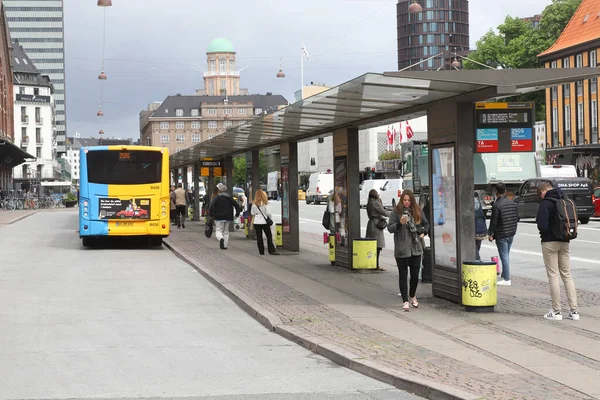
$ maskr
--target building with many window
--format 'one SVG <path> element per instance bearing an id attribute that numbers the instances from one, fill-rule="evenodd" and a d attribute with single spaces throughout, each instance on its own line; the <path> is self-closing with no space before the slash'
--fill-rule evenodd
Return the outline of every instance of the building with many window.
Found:
<path id="1" fill-rule="evenodd" d="M 579 81 L 546 89 L 546 131 L 547 155 L 561 153 L 562 163 L 575 163 L 572 157 L 564 158 L 565 154 L 574 154 L 595 148 L 599 149 L 598 122 L 599 115 L 598 104 L 598 86 L 597 77 L 590 80 Z M 581 4 L 555 43 L 549 48 L 538 56 L 541 63 L 545 68 L 559 68 L 598 67 L 598 54 L 600 50 L 600 2 L 596 0 L 583 0 Z"/>
<path id="2" fill-rule="evenodd" d="M 228 40 L 223 38 L 217 38 L 210 43 L 207 49 L 207 69 L 204 73 L 204 89 L 197 90 L 196 95 L 223 96 L 229 96 L 248 95 L 248 90 L 240 88 L 240 73 L 236 68 L 236 53 L 232 43 Z"/>
<path id="3" fill-rule="evenodd" d="M 19 168 L 15 168 L 13 174 L 15 183 L 33 180 L 37 181 L 59 179 L 61 172 L 61 166 L 57 161 L 56 151 L 54 147 L 55 136 L 54 125 L 55 111 L 53 93 L 53 86 L 48 76 L 41 74 L 24 51 L 23 47 L 16 41 L 13 45 L 12 59 L 14 94 L 14 143 L 29 154 L 35 155 L 35 160 L 25 163 Z"/>
<path id="4" fill-rule="evenodd" d="M 422 8 L 422 12 L 414 13 L 409 13 L 409 6 L 415 0 L 398 0 L 397 7 L 397 35 L 398 57 L 398 69 L 401 70 L 415 64 L 410 70 L 437 70 L 441 68 L 449 68 L 452 61 L 461 61 L 453 54 L 464 55 L 469 53 L 469 13 L 468 0 L 416 0 Z"/>
<path id="5" fill-rule="evenodd" d="M 66 128 L 65 58 L 64 53 L 64 33 L 63 0 L 26 0 L 2 0 L 5 9 L 11 38 L 19 41 L 26 53 L 42 75 L 48 75 L 54 87 L 54 97 L 56 112 L 56 139 L 57 145 L 56 150 L 60 154 L 65 152 Z"/>
<path id="6" fill-rule="evenodd" d="M 140 145 L 146 145 L 168 147 L 171 154 L 210 139 L 232 127 L 242 125 L 253 118 L 278 109 L 289 104 L 283 96 L 269 93 L 265 95 L 223 96 L 212 96 L 182 95 L 168 96 L 146 121 L 144 125 L 140 127 Z"/>

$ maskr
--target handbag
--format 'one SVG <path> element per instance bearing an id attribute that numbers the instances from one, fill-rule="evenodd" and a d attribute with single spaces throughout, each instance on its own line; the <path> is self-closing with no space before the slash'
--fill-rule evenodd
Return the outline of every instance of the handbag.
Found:
<path id="1" fill-rule="evenodd" d="M 387 226 L 388 224 L 386 220 L 384 219 L 379 219 L 378 222 L 375 223 L 376 228 L 380 230 L 384 230 Z"/>
<path id="2" fill-rule="evenodd" d="M 212 218 L 208 217 L 206 222 L 205 231 L 205 235 L 208 239 L 209 238 L 212 236 L 213 232 L 213 223 Z"/>
<path id="3" fill-rule="evenodd" d="M 260 208 L 261 207 L 257 207 L 259 211 L 262 215 L 266 222 L 268 226 L 272 226 L 273 224 L 273 222 L 271 218 L 265 216 Z"/>
<path id="4" fill-rule="evenodd" d="M 330 228 L 330 220 L 331 214 L 329 210 L 329 204 L 328 204 L 322 218 L 322 225 L 325 229 L 329 230 Z"/>

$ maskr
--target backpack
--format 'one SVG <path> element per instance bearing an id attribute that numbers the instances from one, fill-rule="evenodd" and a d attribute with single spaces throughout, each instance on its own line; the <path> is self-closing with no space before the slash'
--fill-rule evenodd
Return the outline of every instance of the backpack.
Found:
<path id="1" fill-rule="evenodd" d="M 562 241 L 569 241 L 577 238 L 578 218 L 575 203 L 571 200 L 566 198 L 564 199 L 549 199 L 555 204 L 554 217 L 554 225 L 552 228 L 554 235 Z"/>

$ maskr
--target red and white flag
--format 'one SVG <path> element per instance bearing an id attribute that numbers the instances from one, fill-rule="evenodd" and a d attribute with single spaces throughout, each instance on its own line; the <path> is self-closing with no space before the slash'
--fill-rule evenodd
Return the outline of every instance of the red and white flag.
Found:
<path id="1" fill-rule="evenodd" d="M 414 133 L 411 127 L 410 126 L 408 121 L 404 121 L 406 122 L 406 134 L 408 139 L 411 139 L 414 135 Z"/>
<path id="2" fill-rule="evenodd" d="M 392 145 L 394 141 L 393 135 L 392 132 L 388 126 L 387 133 L 387 143 L 388 145 Z"/>

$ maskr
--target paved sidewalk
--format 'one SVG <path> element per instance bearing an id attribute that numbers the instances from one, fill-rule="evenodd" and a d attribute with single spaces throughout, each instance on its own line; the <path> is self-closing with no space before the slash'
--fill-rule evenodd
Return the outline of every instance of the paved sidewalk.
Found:
<path id="1" fill-rule="evenodd" d="M 0 210 L 0 225 L 9 225 L 14 223 L 25 218 L 34 214 L 38 211 L 36 210 L 10 210 L 12 211 L 4 210 Z"/>
<path id="2" fill-rule="evenodd" d="M 343 365 L 430 399 L 600 399 L 600 293 L 578 291 L 582 317 L 580 321 L 545 321 L 540 317 L 547 311 L 550 302 L 547 283 L 514 277 L 512 287 L 499 287 L 499 303 L 492 315 L 467 313 L 457 305 L 431 296 L 431 285 L 419 283 L 420 308 L 407 313 L 401 311 L 401 301 L 397 298 L 398 275 L 390 249 L 384 249 L 381 262 L 389 271 L 357 274 L 328 264 L 327 251 L 320 235 L 301 234 L 301 253 L 259 256 L 254 241 L 246 239 L 242 232 L 232 233 L 228 250 L 220 250 L 215 238 L 205 239 L 202 223 L 188 222 L 185 229 L 174 230 L 165 243 L 223 290 L 250 314 L 270 329 Z"/>

